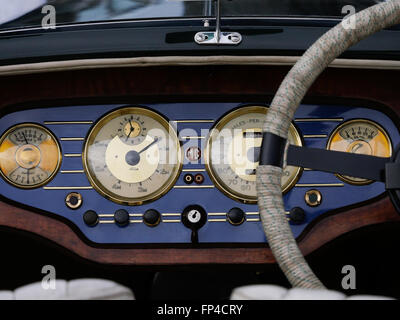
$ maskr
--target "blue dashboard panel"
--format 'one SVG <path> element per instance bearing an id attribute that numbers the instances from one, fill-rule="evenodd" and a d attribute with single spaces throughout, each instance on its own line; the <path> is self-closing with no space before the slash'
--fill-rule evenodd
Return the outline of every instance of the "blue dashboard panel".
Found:
<path id="1" fill-rule="evenodd" d="M 40 188 L 28 190 L 18 189 L 0 178 L 0 192 L 3 197 L 66 219 L 76 226 L 89 241 L 101 244 L 156 244 L 191 243 L 191 231 L 181 223 L 181 214 L 184 208 L 194 204 L 202 206 L 208 214 L 208 220 L 198 233 L 200 243 L 265 243 L 266 239 L 260 222 L 257 204 L 244 204 L 227 197 L 215 186 L 205 170 L 204 161 L 191 162 L 185 158 L 181 174 L 175 185 L 167 194 L 155 201 L 137 206 L 126 206 L 117 204 L 105 198 L 92 188 L 83 168 L 81 155 L 88 132 L 98 120 L 111 111 L 128 105 L 76 105 L 70 106 L 30 109 L 7 114 L 0 119 L 1 134 L 16 124 L 27 122 L 40 124 L 50 130 L 57 138 L 60 144 L 63 156 L 60 170 L 48 184 Z M 306 213 L 305 223 L 298 225 L 292 225 L 293 234 L 298 237 L 309 223 L 332 210 L 362 202 L 375 197 L 384 192 L 384 183 L 376 182 L 361 186 L 350 185 L 340 180 L 333 174 L 309 170 L 303 172 L 295 187 L 284 195 L 285 206 L 288 211 L 294 207 L 302 207 Z M 385 114 L 375 109 L 334 105 L 301 105 L 295 115 L 295 124 L 302 136 L 305 146 L 320 148 L 326 147 L 329 136 L 336 127 L 345 121 L 358 118 L 372 120 L 384 128 L 390 137 L 394 150 L 398 146 L 400 139 L 399 131 L 391 119 Z M 176 126 L 179 137 L 198 136 L 200 139 L 182 139 L 181 143 L 184 151 L 190 146 L 199 146 L 203 151 L 207 140 L 208 130 L 224 115 L 236 108 L 250 104 L 236 102 L 226 103 L 213 103 L 173 103 L 145 104 L 140 106 L 157 111 Z M 148 209 L 157 209 L 162 215 L 162 221 L 157 227 L 149 227 L 143 223 L 141 215 Z M 188 170 L 202 173 L 205 178 L 201 188 L 187 187 L 183 180 L 183 176 Z M 237 227 L 227 221 L 225 213 L 233 207 L 240 207 L 246 214 L 246 221 Z M 322 204 L 316 207 L 308 207 L 304 200 L 305 192 L 311 189 L 318 189 L 322 195 Z M 114 223 L 112 214 L 119 209 L 126 209 L 132 216 L 131 223 L 125 227 L 120 227 Z M 78 210 L 71 210 L 65 204 L 66 194 L 76 191 L 83 196 L 83 204 Z M 83 220 L 83 214 L 88 210 L 95 210 L 100 216 L 100 223 L 93 227 L 88 227 Z M 253 103 L 250 105 L 267 105 L 264 103 Z M 80 138 L 69 142 L 66 138 L 72 138 Z"/>

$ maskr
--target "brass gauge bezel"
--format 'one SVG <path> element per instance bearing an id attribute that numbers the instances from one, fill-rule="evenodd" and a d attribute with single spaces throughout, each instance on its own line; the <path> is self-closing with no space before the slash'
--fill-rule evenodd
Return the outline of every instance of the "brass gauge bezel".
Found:
<path id="1" fill-rule="evenodd" d="M 11 127 L 4 132 L 0 139 L 0 146 L 4 141 L 8 137 L 10 133 L 21 128 L 28 127 L 32 127 L 41 130 L 47 134 L 54 142 L 57 148 L 58 157 L 57 161 L 57 165 L 49 177 L 48 177 L 43 181 L 37 184 L 33 185 L 23 185 L 16 183 L 8 178 L 0 169 L 0 174 L 4 179 L 8 183 L 18 188 L 27 190 L 28 189 L 35 189 L 43 186 L 50 182 L 55 176 L 58 172 L 62 162 L 62 154 L 61 150 L 60 145 L 55 135 L 48 129 L 41 125 L 34 123 L 21 123 Z"/>
<path id="2" fill-rule="evenodd" d="M 220 180 L 217 174 L 213 172 L 210 162 L 210 155 L 211 145 L 213 141 L 213 136 L 217 129 L 219 132 L 227 123 L 244 114 L 251 113 L 261 113 L 265 115 L 268 111 L 268 107 L 264 106 L 244 106 L 230 112 L 221 118 L 213 127 L 208 136 L 206 146 L 204 151 L 205 167 L 211 179 L 220 191 L 230 198 L 242 203 L 251 204 L 257 204 L 257 197 L 247 197 L 241 194 L 228 190 Z M 289 181 L 286 185 L 282 186 L 282 192 L 283 194 L 289 191 L 298 181 L 304 168 L 298 167 L 295 175 L 293 179 Z M 292 122 L 289 129 L 294 137 L 298 146 L 302 146 L 303 142 L 298 130 Z"/>
<path id="3" fill-rule="evenodd" d="M 141 107 L 127 107 L 115 110 L 109 113 L 96 122 L 89 132 L 85 141 L 84 148 L 82 154 L 82 160 L 85 173 L 90 183 L 97 192 L 107 199 L 119 204 L 126 205 L 140 205 L 154 201 L 166 194 L 173 186 L 179 178 L 183 164 L 183 155 L 182 151 L 176 130 L 170 124 L 166 119 L 159 114 L 149 109 Z M 149 117 L 156 121 L 165 128 L 173 140 L 177 151 L 177 162 L 174 167 L 174 171 L 166 183 L 154 192 L 139 198 L 131 198 L 120 196 L 111 192 L 105 188 L 92 172 L 89 168 L 87 155 L 89 144 L 90 146 L 103 126 L 113 119 L 127 114 L 135 114 L 144 115 Z"/>
<path id="4" fill-rule="evenodd" d="M 331 134 L 330 134 L 326 147 L 327 150 L 332 150 L 330 149 L 332 141 L 336 134 L 344 127 L 350 124 L 355 123 L 364 123 L 375 126 L 382 133 L 389 143 L 389 152 L 391 157 L 392 155 L 392 142 L 389 136 L 384 128 L 380 125 L 373 121 L 366 119 L 361 118 L 357 119 L 354 119 L 346 121 L 337 126 Z M 373 180 L 357 181 L 355 181 L 343 175 L 336 173 L 335 176 L 342 181 L 352 185 L 358 185 L 358 186 L 370 184 L 374 182 Z"/>

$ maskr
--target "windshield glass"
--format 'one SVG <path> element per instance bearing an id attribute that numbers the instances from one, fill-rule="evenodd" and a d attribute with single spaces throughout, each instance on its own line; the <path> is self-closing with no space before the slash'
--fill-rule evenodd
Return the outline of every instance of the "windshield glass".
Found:
<path id="1" fill-rule="evenodd" d="M 214 15 L 214 9 L 213 0 L 0 0 L 0 29 L 41 26 L 43 19 L 48 11 L 42 12 L 43 6 L 52 5 L 55 10 L 56 24 L 69 24 L 87 22 L 112 21 L 131 19 L 208 17 Z M 276 16 L 331 17 L 343 17 L 342 8 L 347 5 L 351 5 L 358 11 L 385 0 L 231 0 L 221 0 L 221 15 L 230 17 L 235 16 L 240 17 L 259 16 L 272 17 Z"/>

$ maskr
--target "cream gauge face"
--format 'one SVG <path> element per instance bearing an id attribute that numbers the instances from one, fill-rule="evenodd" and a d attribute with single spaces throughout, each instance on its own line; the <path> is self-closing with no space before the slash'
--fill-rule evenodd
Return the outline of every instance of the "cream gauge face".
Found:
<path id="1" fill-rule="evenodd" d="M 265 117 L 268 110 L 266 107 L 256 106 L 250 106 L 238 109 L 228 114 L 219 121 L 211 132 L 207 145 L 206 152 L 206 167 L 212 179 L 218 188 L 233 199 L 247 203 L 256 203 L 257 199 L 256 184 L 256 171 L 262 139 L 262 129 Z M 290 189 L 297 180 L 302 168 L 290 166 L 283 168 L 282 185 L 282 189 L 284 192 Z M 291 125 L 288 138 L 290 143 L 298 146 L 302 145 L 301 139 L 295 127 Z"/>
<path id="2" fill-rule="evenodd" d="M 152 111 L 142 108 L 132 107 L 118 110 L 109 114 L 99 121 L 91 131 L 85 145 L 84 154 L 84 165 L 86 173 L 93 187 L 104 196 L 118 203 L 136 205 L 155 200 L 170 190 L 178 177 L 182 163 L 180 145 L 175 131 L 164 118 Z"/>

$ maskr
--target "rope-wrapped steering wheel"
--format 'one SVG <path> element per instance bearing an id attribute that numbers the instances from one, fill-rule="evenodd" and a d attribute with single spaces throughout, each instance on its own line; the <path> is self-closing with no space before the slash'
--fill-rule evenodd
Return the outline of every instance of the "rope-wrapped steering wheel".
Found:
<path id="1" fill-rule="evenodd" d="M 286 219 L 282 196 L 281 184 L 282 168 L 285 163 L 284 153 L 288 146 L 286 142 L 290 125 L 296 110 L 309 88 L 322 71 L 336 58 L 351 46 L 365 38 L 387 27 L 400 23 L 400 0 L 390 0 L 366 9 L 347 19 L 351 19 L 356 23 L 354 28 L 345 28 L 350 24 L 345 20 L 326 33 L 309 48 L 291 70 L 282 83 L 273 100 L 266 117 L 264 128 L 264 136 L 260 164 L 257 170 L 257 186 L 259 210 L 264 230 L 270 247 L 280 267 L 290 282 L 294 287 L 313 288 L 324 288 L 307 263 L 299 249 Z"/>

